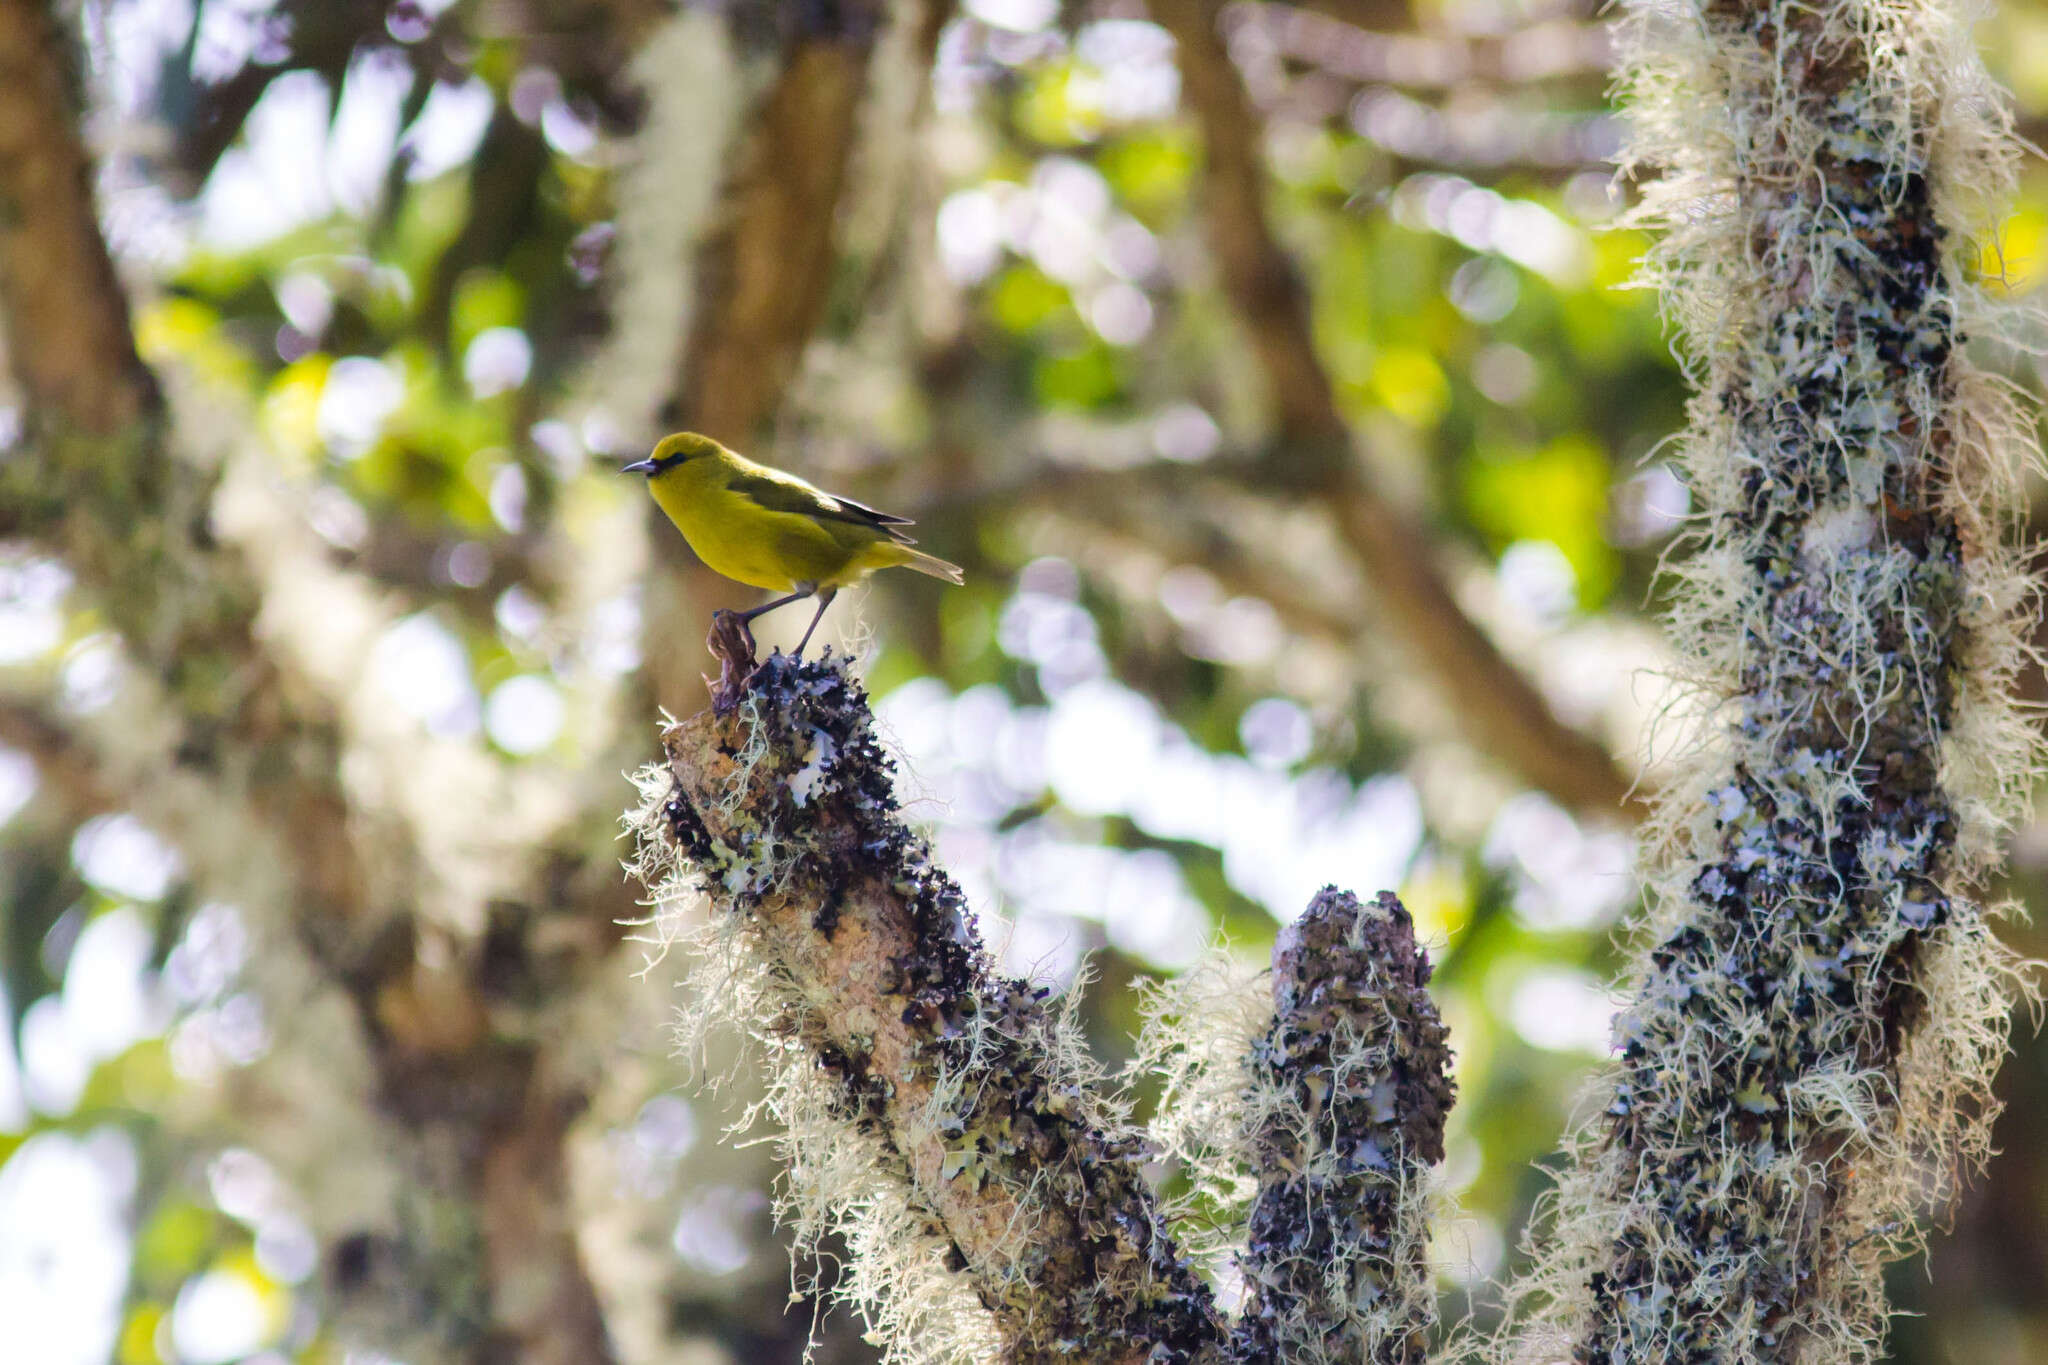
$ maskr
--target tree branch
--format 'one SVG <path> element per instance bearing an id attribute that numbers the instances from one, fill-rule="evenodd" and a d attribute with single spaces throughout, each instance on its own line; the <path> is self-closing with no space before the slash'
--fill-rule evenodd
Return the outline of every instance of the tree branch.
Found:
<path id="1" fill-rule="evenodd" d="M 330 982 L 346 985 L 375 1068 L 378 1116 L 406 1135 L 399 1157 L 433 1196 L 436 1218 L 398 1230 L 414 1240 L 409 1273 L 444 1274 L 481 1302 L 481 1322 L 436 1301 L 429 1326 L 447 1350 L 495 1361 L 511 1339 L 524 1359 L 603 1362 L 610 1351 L 559 1200 L 563 1127 L 582 1102 L 574 1080 L 549 1074 L 494 1016 L 508 1013 L 491 993 L 508 957 L 503 941 L 424 954 L 416 898 L 431 883 L 419 832 L 401 820 L 370 820 L 350 802 L 340 776 L 352 743 L 337 697 L 279 657 L 276 622 L 257 628 L 274 577 L 306 576 L 305 560 L 275 550 L 308 535 L 302 526 L 243 528 L 244 541 L 225 544 L 212 521 L 221 477 L 173 450 L 157 384 L 132 343 L 127 307 L 93 211 L 89 161 L 76 131 L 70 43 L 48 10 L 27 0 L 0 0 L 0 261 L 0 297 L 12 360 L 30 404 L 30 441 L 0 468 L 0 502 L 12 515 L 8 530 L 61 557 L 124 639 L 135 676 L 112 722 L 93 721 L 82 761 L 200 865 L 263 893 L 242 902 L 296 936 Z M 329 1226 L 330 1282 L 347 1312 L 353 1231 Z M 356 1228 L 381 1216 L 355 1200 L 347 1208 Z M 614 940 L 607 934 L 568 965 L 587 964 Z"/>
<path id="2" fill-rule="evenodd" d="M 1282 930 L 1273 955 L 1274 1018 L 1248 1057 L 1246 1103 L 1253 1167 L 1261 1177 L 1241 1264 L 1248 1291 L 1232 1340 L 1234 1359 L 1245 1362 L 1360 1361 L 1422 1365 L 1437 1317 L 1435 1285 L 1427 1254 L 1429 1169 L 1443 1159 L 1443 1128 L 1454 1098 L 1446 1030 L 1426 987 L 1431 970 L 1406 909 L 1391 892 L 1365 904 L 1331 886 L 1319 893 L 1302 918 Z"/>
<path id="3" fill-rule="evenodd" d="M 103 773 L 88 761 L 66 730 L 35 705 L 0 693 L 0 744 L 26 754 L 35 764 L 38 783 L 55 787 L 68 811 L 74 812 L 79 820 L 117 808 Z"/>
<path id="4" fill-rule="evenodd" d="M 731 657 L 734 691 L 664 735 L 668 764 L 642 774 L 638 870 L 659 905 L 709 898 L 686 1015 L 738 1023 L 778 1060 L 769 1090 L 792 1186 L 783 1204 L 804 1243 L 839 1232 L 859 1277 L 851 1291 L 881 1344 L 914 1359 L 1244 1362 L 1356 1359 L 1420 1365 L 1437 1312 L 1427 1256 L 1428 1169 L 1442 1158 L 1443 1126 L 1452 1101 L 1445 1036 L 1407 913 L 1390 893 L 1369 904 L 1327 888 L 1276 945 L 1269 1007 L 1167 987 L 1141 1042 L 1144 1061 L 1167 1082 L 1157 1137 L 1224 1208 L 1251 1182 L 1244 1310 L 1227 1340 L 1207 1290 L 1175 1246 L 1136 1161 L 1143 1149 L 1117 1106 L 1103 1097 L 1070 1024 L 1043 1008 L 1044 993 L 994 974 L 961 894 L 899 817 L 889 763 L 848 663 Z M 994 1319 L 998 1346 L 938 1310 L 954 1272 L 963 1272 Z M 746 645 L 727 631 L 720 649 Z"/>
<path id="5" fill-rule="evenodd" d="M 1587 18 L 1554 16 L 1501 34 L 1467 35 L 1417 30 L 1414 16 L 1404 9 L 1368 24 L 1361 16 L 1322 13 L 1313 5 L 1237 1 L 1221 6 L 1221 25 L 1230 39 L 1246 28 L 1260 35 L 1259 49 L 1269 62 L 1292 61 L 1309 66 L 1350 91 L 1361 85 L 1386 85 L 1416 89 L 1481 89 L 1562 80 L 1588 84 L 1593 97 L 1611 65 L 1612 45 L 1607 26 Z"/>
<path id="6" fill-rule="evenodd" d="M 17 342 L 9 357 L 32 412 L 43 425 L 98 438 L 120 435 L 158 415 L 162 403 L 152 377 L 132 347 L 127 303 L 99 229 L 90 161 L 74 127 L 74 111 L 79 105 L 69 36 L 46 6 L 35 0 L 5 0 L 0 5 L 0 292 Z"/>
<path id="7" fill-rule="evenodd" d="M 883 18 L 879 0 L 836 0 L 804 8 L 773 84 L 754 112 L 725 187 L 713 234 L 699 252 L 697 299 L 669 425 L 689 426 L 740 447 L 752 445 L 762 423 L 772 416 L 823 308 L 833 269 L 836 220 L 872 53 Z"/>
<path id="8" fill-rule="evenodd" d="M 92 591 L 143 669 L 161 675 L 189 718 L 179 761 L 201 768 L 219 763 L 230 745 L 259 749 L 292 732 L 293 761 L 264 771 L 296 788 L 272 807 L 326 830 L 329 844 L 348 823 L 335 774 L 342 742 L 331 712 L 302 706 L 252 632 L 260 591 L 242 558 L 218 545 L 206 520 L 215 480 L 169 451 L 162 393 L 132 341 L 127 301 L 98 226 L 88 157 L 77 133 L 71 46 L 64 31 L 36 0 L 0 0 L 0 206 L 0 305 L 8 335 L 7 353 L 27 399 L 30 434 L 24 450 L 0 466 L 0 502 L 13 513 L 6 530 L 59 555 Z M 361 911 L 361 884 L 332 857 L 318 862 L 338 874 L 302 889 L 330 913 L 351 917 Z"/>
<path id="9" fill-rule="evenodd" d="M 356 1170 L 354 1153 L 327 1170 L 334 1133 L 307 1136 L 295 1085 L 253 1077 L 245 1088 L 265 1098 L 228 1115 L 228 1130 L 266 1152 L 308 1195 L 326 1256 L 324 1313 L 341 1339 L 384 1345 L 429 1341 L 438 1358 L 486 1363 L 507 1357 L 568 1365 L 599 1365 L 613 1357 L 569 1213 L 565 1151 L 568 1125 L 583 1109 L 585 1077 L 557 1074 L 546 1051 L 500 1019 L 532 1010 L 531 1001 L 571 998 L 583 974 L 608 959 L 617 931 L 548 905 L 495 907 L 492 929 L 479 944 L 443 945 L 454 961 L 423 961 L 417 921 L 403 913 L 364 943 L 345 925 L 306 909 L 328 859 L 290 840 L 334 837 L 335 832 L 300 820 L 133 744 L 127 730 L 147 731 L 159 707 L 131 688 L 115 717 L 71 726 L 24 698 L 0 698 L 0 742 L 24 749 L 75 808 L 86 813 L 129 809 L 180 847 L 197 884 L 254 912 L 259 936 L 284 935 L 317 973 L 318 989 L 342 993 L 352 1008 L 348 1037 L 310 1034 L 295 1021 L 318 1002 L 301 994 L 277 1001 L 276 983 L 296 978 L 271 948 L 250 971 L 286 1018 L 261 1069 L 350 1071 L 347 1062 L 364 1055 L 374 1088 L 363 1113 L 339 1117 L 354 1093 L 343 1083 L 321 1097 L 320 1125 L 372 1134 L 380 1154 L 413 1189 L 396 1207 L 333 1184 Z"/>
<path id="10" fill-rule="evenodd" d="M 1307 292 L 1265 220 L 1261 125 L 1216 29 L 1217 6 L 1209 0 L 1151 0 L 1152 12 L 1177 40 L 1185 96 L 1202 129 L 1206 152 L 1203 201 L 1222 282 L 1269 384 L 1285 459 L 1267 472 L 1273 485 L 1324 503 L 1369 577 L 1389 621 L 1439 685 L 1461 727 L 1477 748 L 1574 809 L 1618 813 L 1629 798 L 1629 782 L 1603 747 L 1559 721 L 1533 687 L 1465 614 L 1437 570 L 1428 543 L 1372 483 L 1313 343 Z"/>
<path id="11" fill-rule="evenodd" d="M 1043 993 L 995 975 L 960 893 L 902 821 L 864 696 L 839 665 L 776 656 L 757 671 L 734 707 L 704 712 L 667 732 L 668 780 L 654 782 L 640 837 L 650 878 L 684 857 L 711 901 L 717 932 L 768 984 L 751 1024 L 798 1049 L 797 1074 L 824 1073 L 838 1121 L 872 1136 L 898 1192 L 894 1197 L 933 1222 L 921 1273 L 938 1276 L 949 1246 L 999 1327 L 1007 1360 L 1129 1362 L 1215 1358 L 1223 1330 L 1207 1289 L 1177 1253 L 1141 1172 L 1135 1135 L 1090 1090 L 1079 1041 L 1042 1006 Z M 792 1126 L 794 1180 L 853 1139 L 843 1127 Z M 866 1307 L 873 1321 L 897 1321 L 925 1284 L 906 1273 L 876 1287 Z M 857 1226 L 880 1199 L 836 1216 Z M 830 1188 L 797 1198 L 845 1198 Z"/>

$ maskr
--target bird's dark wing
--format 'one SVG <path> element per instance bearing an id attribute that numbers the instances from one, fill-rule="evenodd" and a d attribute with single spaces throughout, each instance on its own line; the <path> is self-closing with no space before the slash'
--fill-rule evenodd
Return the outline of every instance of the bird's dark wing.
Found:
<path id="1" fill-rule="evenodd" d="M 731 490 L 748 498 L 768 510 L 871 527 L 903 545 L 914 543 L 898 528 L 912 524 L 909 519 L 881 512 L 849 499 L 826 493 L 796 479 L 744 473 L 732 476 L 728 485 Z"/>
<path id="2" fill-rule="evenodd" d="M 856 513 L 864 519 L 882 526 L 906 526 L 914 524 L 912 519 L 887 513 L 839 495 L 827 495 L 831 500 Z"/>

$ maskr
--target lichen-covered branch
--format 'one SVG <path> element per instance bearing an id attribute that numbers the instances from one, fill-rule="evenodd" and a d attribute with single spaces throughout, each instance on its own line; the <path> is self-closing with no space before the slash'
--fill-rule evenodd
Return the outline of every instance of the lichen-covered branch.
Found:
<path id="1" fill-rule="evenodd" d="M 2005 1046 L 2004 961 L 1973 894 L 2035 768 L 2035 741 L 2008 699 L 2027 582 L 2000 538 L 2010 470 L 2025 438 L 2009 398 L 1964 355 L 1981 300 L 1967 273 L 1964 234 L 2010 191 L 2011 146 L 1959 4 L 1905 0 L 1724 0 L 1699 8 L 1639 3 L 1626 29 L 1637 166 L 1659 168 L 1643 216 L 1666 233 L 1649 263 L 1682 330 L 1700 390 L 1682 452 L 1706 530 L 1687 564 L 1673 639 L 1723 726 L 1719 744 L 1662 807 L 1651 920 L 1615 1036 L 1622 1054 L 1599 1115 L 1577 1134 L 1546 1265 L 1531 1283 L 1515 1354 L 1529 1360 L 1847 1361 L 1878 1355 L 1886 1317 L 1879 1268 L 1914 1243 L 1914 1216 L 1988 1149 L 1989 1077 Z"/>
<path id="2" fill-rule="evenodd" d="M 1369 903 L 1327 887 L 1298 921 L 1284 929 L 1274 951 L 1273 1019 L 1248 1056 L 1243 1100 L 1251 1160 L 1260 1182 L 1240 1263 L 1247 1291 L 1232 1337 L 1233 1360 L 1288 1365 L 1367 1361 L 1393 1365 L 1422 1365 L 1437 1316 L 1434 1276 L 1426 1255 L 1429 1170 L 1443 1158 L 1443 1129 L 1453 1098 L 1446 1030 L 1426 988 L 1431 969 L 1406 910 L 1391 892 Z"/>
<path id="3" fill-rule="evenodd" d="M 863 693 L 840 663 L 796 662 L 777 654 L 723 707 L 705 711 L 667 732 L 668 769 L 651 774 L 638 818 L 644 874 L 661 895 L 670 872 L 708 895 L 722 975 L 702 984 L 692 1008 L 731 1012 L 779 1055 L 773 1105 L 786 1125 L 790 1184 L 784 1203 L 806 1237 L 834 1227 L 849 1239 L 857 1279 L 850 1291 L 896 1359 L 937 1361 L 990 1356 L 1020 1361 L 1193 1361 L 1219 1358 L 1223 1329 L 1207 1288 L 1177 1251 L 1144 1178 L 1137 1136 L 1095 1086 L 1080 1041 L 1032 987 L 996 975 L 959 891 L 903 822 Z M 955 1270 L 963 1270 L 982 1308 L 962 1303 Z"/>
<path id="4" fill-rule="evenodd" d="M 1173 989 L 1147 1032 L 1147 1058 L 1168 1083 L 1162 1147 L 1190 1162 L 1198 1184 L 1240 1187 L 1247 1212 L 1244 1309 L 1229 1337 L 1136 1165 L 1142 1148 L 1085 1064 L 1081 1043 L 1033 990 L 993 974 L 957 889 L 902 823 L 864 698 L 842 663 L 801 663 L 777 654 L 749 677 L 738 655 L 714 707 L 665 733 L 668 764 L 642 777 L 641 873 L 661 902 L 701 890 L 712 907 L 689 1013 L 736 1021 L 777 1055 L 770 1106 L 784 1125 L 790 1183 L 783 1206 L 808 1242 L 830 1228 L 847 1237 L 857 1281 L 849 1291 L 894 1359 L 1380 1361 L 1420 1365 L 1437 1313 L 1426 1250 L 1428 1169 L 1440 1159 L 1451 1094 L 1445 1031 L 1426 990 L 1430 969 L 1404 907 L 1389 893 L 1368 904 L 1329 888 L 1280 938 L 1268 1007 L 1213 1003 Z M 986 1314 L 949 1300 L 950 1272 L 964 1270 Z M 715 633 L 721 651 L 743 643 Z"/>
<path id="5" fill-rule="evenodd" d="M 1575 810 L 1616 813 L 1630 798 L 1630 783 L 1601 745 L 1559 721 L 1541 696 L 1462 610 L 1409 516 L 1386 501 L 1358 455 L 1313 340 L 1307 291 L 1266 219 L 1260 122 L 1215 25 L 1221 6 L 1210 0 L 1149 0 L 1152 13 L 1175 38 L 1186 101 L 1200 126 L 1204 144 L 1203 204 L 1219 275 L 1271 391 L 1285 457 L 1267 471 L 1267 484 L 1321 500 L 1372 583 L 1376 604 L 1441 689 L 1462 729 L 1484 753 Z"/>
<path id="6" fill-rule="evenodd" d="M 1180 1163 L 1188 1192 L 1174 1209 L 1186 1237 L 1208 1264 L 1235 1260 L 1244 1293 L 1228 1347 L 1230 1360 L 1251 1365 L 1370 1363 L 1421 1365 L 1438 1317 L 1433 1269 L 1426 1255 L 1430 1222 L 1444 1202 L 1431 1188 L 1431 1168 L 1442 1158 L 1445 1121 L 1454 1098 L 1446 1031 L 1427 990 L 1431 966 L 1416 944 L 1412 920 L 1392 892 L 1368 902 L 1327 886 L 1276 941 L 1270 973 L 1248 976 L 1239 960 L 1219 952 L 1150 991 L 1137 1065 L 1162 1088 L 1149 1134 L 1162 1153 Z"/>

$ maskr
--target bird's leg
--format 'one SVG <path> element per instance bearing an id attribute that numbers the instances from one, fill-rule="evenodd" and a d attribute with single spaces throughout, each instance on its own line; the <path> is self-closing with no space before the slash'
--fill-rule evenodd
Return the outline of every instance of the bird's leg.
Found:
<path id="1" fill-rule="evenodd" d="M 820 622 L 826 610 L 836 596 L 837 588 L 826 590 L 818 594 L 818 607 L 795 651 L 795 655 L 800 658 L 806 645 Z"/>
<path id="2" fill-rule="evenodd" d="M 754 619 L 780 607 L 811 596 L 816 592 L 815 586 L 799 584 L 797 591 L 773 600 L 742 613 L 738 613 L 738 620 L 749 625 Z"/>

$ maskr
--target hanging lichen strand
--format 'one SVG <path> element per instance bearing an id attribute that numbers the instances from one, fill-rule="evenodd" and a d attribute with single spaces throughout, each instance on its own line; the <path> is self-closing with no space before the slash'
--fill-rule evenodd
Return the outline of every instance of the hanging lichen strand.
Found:
<path id="1" fill-rule="evenodd" d="M 1699 547 L 1683 564 L 1673 634 L 1718 735 L 1661 809 L 1648 862 L 1653 906 L 1616 1034 L 1620 1057 L 1606 1105 L 1581 1128 L 1545 1234 L 1547 1261 L 1522 1289 L 1510 1352 L 1525 1359 L 1641 1362 L 1860 1361 L 1880 1351 L 1885 1311 L 1878 1268 L 1910 1246 L 1923 1199 L 1985 1153 L 1990 1073 L 2005 1045 L 2003 961 L 1971 896 L 2035 762 L 2033 739 L 2007 698 L 2026 583 L 1999 535 L 2022 437 L 2008 392 L 1963 358 L 1964 318 L 1989 312 L 1966 273 L 1963 244 L 2008 194 L 2012 160 L 2004 117 L 1954 5 L 1867 1 L 1637 6 L 1625 28 L 1626 90 L 1638 124 L 1630 166 L 1656 169 L 1638 218 L 1663 232 L 1647 268 L 1675 317 L 1698 390 L 1681 453 L 1702 518 Z"/>

